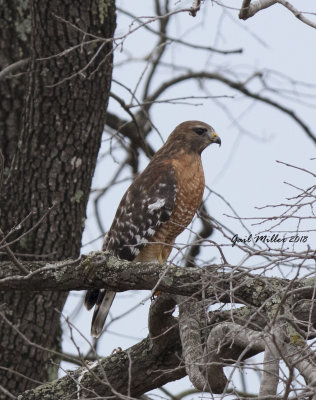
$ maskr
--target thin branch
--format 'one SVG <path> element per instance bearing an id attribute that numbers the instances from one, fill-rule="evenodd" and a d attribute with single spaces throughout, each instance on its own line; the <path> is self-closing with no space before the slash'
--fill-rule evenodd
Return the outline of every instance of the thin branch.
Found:
<path id="1" fill-rule="evenodd" d="M 0 81 L 7 77 L 9 75 L 25 67 L 29 64 L 30 58 L 26 58 L 18 61 L 14 63 L 9 65 L 0 71 Z"/>
<path id="2" fill-rule="evenodd" d="M 242 48 L 231 50 L 222 50 L 218 49 L 208 46 L 203 46 L 196 43 L 190 43 L 177 38 L 165 35 L 163 38 L 166 41 L 177 43 L 184 46 L 189 47 L 196 50 L 202 50 L 214 52 L 220 54 L 226 55 L 231 54 L 238 54 L 243 52 Z M 129 12 L 118 7 L 117 10 L 121 12 L 123 14 L 128 16 L 132 18 L 136 21 L 138 22 L 142 22 L 140 18 L 138 18 L 134 15 Z M 160 36 L 161 34 L 160 32 L 155 30 L 151 27 L 149 25 L 145 25 L 144 28 L 153 33 Z"/>
<path id="3" fill-rule="evenodd" d="M 297 18 L 304 23 L 312 27 L 312 28 L 316 28 L 316 23 L 305 17 L 302 12 L 295 8 L 292 4 L 285 0 L 276 0 L 276 2 L 282 5 L 292 12 L 296 18 Z"/>
<path id="4" fill-rule="evenodd" d="M 312 141 L 316 144 L 316 137 L 307 125 L 298 117 L 294 111 L 286 107 L 271 99 L 261 95 L 257 93 L 252 92 L 246 88 L 244 84 L 240 82 L 236 82 L 229 79 L 217 73 L 199 72 L 194 72 L 190 73 L 184 74 L 177 77 L 164 82 L 146 101 L 153 101 L 157 99 L 161 94 L 171 87 L 179 83 L 187 80 L 196 79 L 203 79 L 216 80 L 225 84 L 233 89 L 238 91 L 249 97 L 260 101 L 271 106 L 272 106 L 288 115 L 298 123 Z"/>
<path id="5" fill-rule="evenodd" d="M 284 165 L 289 167 L 297 169 L 312 175 L 312 176 L 316 177 L 316 174 L 308 170 L 301 167 L 300 167 L 290 164 L 287 163 L 282 161 L 276 160 L 276 162 Z"/>
<path id="6" fill-rule="evenodd" d="M 13 399 L 15 400 L 18 398 L 15 396 L 1 385 L 0 386 L 0 390 L 3 394 L 7 396 L 7 398 Z"/>
<path id="7" fill-rule="evenodd" d="M 0 241 L 0 249 L 4 249 L 9 246 L 21 240 L 21 239 L 29 234 L 37 228 L 43 221 L 51 211 L 55 208 L 56 204 L 54 204 L 50 207 L 49 207 L 39 219 L 39 220 L 34 223 L 31 228 L 26 231 L 14 239 L 9 242 L 6 241 L 9 236 L 14 232 L 20 229 L 23 225 L 30 217 L 36 213 L 35 211 L 31 211 L 27 216 Z"/>
<path id="8" fill-rule="evenodd" d="M 29 270 L 18 260 L 13 252 L 10 248 L 6 243 L 4 240 L 3 245 L 5 245 L 4 250 L 6 254 L 7 254 L 9 258 L 15 265 L 23 275 L 25 275 L 29 274 Z M 4 234 L 0 227 L 0 238 L 3 239 L 4 235 Z"/>
<path id="9" fill-rule="evenodd" d="M 159 40 L 156 46 L 155 45 L 155 50 L 152 54 L 152 61 L 150 69 L 148 76 L 144 85 L 144 91 L 143 98 L 147 98 L 148 96 L 150 86 L 156 71 L 159 66 L 160 61 L 167 47 L 167 43 L 164 37 L 166 36 L 167 28 L 170 18 L 167 18 L 158 22 L 160 27 L 159 32 Z M 160 10 L 160 3 L 156 2 L 156 12 L 159 16 Z M 165 4 L 166 7 L 164 11 L 167 12 L 168 0 Z"/>
<path id="10" fill-rule="evenodd" d="M 0 148 L 0 191 L 1 189 L 3 184 L 4 170 L 4 157 L 2 152 Z"/>
<path id="11" fill-rule="evenodd" d="M 294 7 L 291 3 L 285 0 L 258 0 L 251 3 L 251 0 L 243 0 L 242 6 L 239 13 L 239 18 L 245 20 L 254 16 L 258 12 L 271 6 L 277 3 L 283 6 L 289 10 L 293 15 L 305 24 L 312 27 L 312 28 L 316 29 L 316 23 L 309 19 L 304 16 L 304 12 L 300 11 Z"/>
<path id="12" fill-rule="evenodd" d="M 140 134 L 140 133 L 136 126 L 130 121 L 123 120 L 112 113 L 107 112 L 107 116 L 106 123 L 109 127 L 121 133 L 125 137 L 130 139 L 133 144 L 141 148 L 144 152 L 149 158 L 155 154 L 154 150 L 148 143 L 144 138 L 150 130 L 146 127 L 145 127 L 140 123 L 142 122 L 140 117 L 137 118 L 138 126 L 142 126 L 142 131 L 144 131 L 144 134 Z"/>
<path id="13" fill-rule="evenodd" d="M 121 106 L 128 114 L 131 118 L 138 130 L 139 130 L 139 128 L 138 124 L 134 115 L 130 110 L 130 109 L 123 99 L 116 95 L 115 93 L 111 92 L 109 93 L 110 97 L 111 97 L 117 101 Z"/>
<path id="14" fill-rule="evenodd" d="M 193 0 L 191 9 L 190 14 L 191 16 L 195 17 L 197 13 L 200 9 L 201 4 L 201 0 Z"/>

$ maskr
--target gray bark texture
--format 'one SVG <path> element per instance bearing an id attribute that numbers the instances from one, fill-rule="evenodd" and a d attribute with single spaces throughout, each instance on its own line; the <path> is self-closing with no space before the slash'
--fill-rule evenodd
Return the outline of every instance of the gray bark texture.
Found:
<path id="1" fill-rule="evenodd" d="M 27 391 L 18 397 L 18 400 L 38 400 L 47 399 L 51 400 L 70 399 L 99 398 L 123 398 L 128 395 L 135 397 L 141 396 L 143 393 L 165 384 L 171 380 L 179 379 L 185 376 L 185 371 L 183 366 L 181 366 L 181 345 L 179 341 L 175 340 L 176 336 L 171 332 L 169 343 L 166 339 L 165 346 L 165 351 L 157 355 L 152 346 L 152 342 L 149 338 L 145 339 L 129 349 L 110 356 L 80 369 L 58 380 L 38 387 L 33 390 Z M 130 362 L 132 362 L 132 369 L 129 371 Z M 128 379 L 131 373 L 131 380 Z"/>
<path id="2" fill-rule="evenodd" d="M 3 185 L 0 194 L 0 227 L 8 243 L 15 241 L 10 247 L 18 254 L 40 255 L 47 259 L 62 260 L 69 257 L 77 257 L 79 253 L 89 191 L 102 135 L 111 80 L 112 62 L 112 41 L 105 43 L 98 55 L 83 73 L 74 74 L 87 66 L 98 49 L 98 45 L 81 47 L 60 56 L 54 56 L 82 42 L 84 34 L 74 26 L 88 33 L 111 39 L 115 28 L 115 13 L 114 0 L 106 0 L 102 2 L 86 1 L 54 0 L 48 2 L 36 1 L 2 0 L 1 4 L 3 37 L 0 41 L 0 57 L 1 69 L 21 59 L 30 57 L 28 67 L 19 72 L 18 76 L 7 76 L 1 81 L 0 142 L 5 165 Z M 2 292 L 0 301 L 5 317 L 0 319 L 0 347 L 1 385 L 13 395 L 56 377 L 56 366 L 48 359 L 49 355 L 41 347 L 60 349 L 60 314 L 55 310 L 62 310 L 67 294 L 54 291 L 38 292 L 12 291 Z M 28 344 L 24 337 L 40 346 L 36 347 Z M 6 395 L 0 393 L 0 399 L 6 399 Z"/>
<path id="3" fill-rule="evenodd" d="M 20 262 L 24 267 L 30 271 L 28 275 L 21 275 L 12 261 L 0 262 L 0 290 L 8 291 L 11 289 L 27 291 L 31 292 L 41 290 L 45 291 L 54 290 L 61 292 L 72 290 L 83 290 L 95 288 L 104 288 L 118 292 L 129 290 L 160 290 L 169 293 L 186 296 L 193 296 L 198 299 L 205 298 L 215 298 L 219 301 L 226 303 L 243 303 L 247 302 L 249 306 L 258 307 L 266 303 L 269 308 L 272 297 L 278 296 L 288 296 L 289 287 L 295 291 L 295 301 L 291 298 L 293 312 L 308 319 L 306 312 L 306 301 L 309 306 L 309 314 L 314 308 L 313 296 L 315 282 L 315 278 L 290 280 L 282 278 L 264 277 L 244 271 L 232 273 L 222 271 L 222 267 L 213 264 L 203 268 L 184 268 L 170 264 L 144 263 L 137 263 L 120 260 L 104 252 L 93 252 L 74 260 L 68 259 L 62 262 L 41 261 L 37 262 Z M 260 318 L 254 315 L 251 320 L 259 322 Z M 249 316 L 240 314 L 240 318 L 249 318 Z"/>

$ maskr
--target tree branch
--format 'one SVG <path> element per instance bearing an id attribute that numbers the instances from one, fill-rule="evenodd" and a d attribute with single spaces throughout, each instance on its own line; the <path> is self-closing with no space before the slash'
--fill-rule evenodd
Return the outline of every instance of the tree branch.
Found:
<path id="1" fill-rule="evenodd" d="M 179 328 L 186 370 L 191 382 L 197 390 L 203 391 L 207 390 L 208 383 L 201 367 L 203 362 L 203 351 L 200 325 L 201 313 L 203 312 L 203 308 L 199 302 L 194 299 L 185 299 L 181 298 L 177 301 L 179 304 Z"/>
<path id="2" fill-rule="evenodd" d="M 311 26 L 312 28 L 316 28 L 316 23 L 305 17 L 304 13 L 295 8 L 291 3 L 285 0 L 258 0 L 251 3 L 251 0 L 243 0 L 242 6 L 239 13 L 239 18 L 245 20 L 249 18 L 254 16 L 256 13 L 277 3 L 283 6 L 289 10 L 294 16 L 307 25 Z"/>
<path id="3" fill-rule="evenodd" d="M 174 42 L 187 47 L 191 48 L 195 50 L 203 50 L 225 55 L 242 53 L 244 49 L 240 48 L 231 50 L 223 50 L 217 49 L 213 47 L 200 45 L 197 43 L 191 43 L 180 39 L 176 37 L 168 36 L 170 35 L 165 35 L 161 32 L 152 28 L 150 25 L 144 25 L 144 29 L 148 30 L 156 35 L 161 36 L 166 41 Z M 135 15 L 117 6 L 117 10 L 123 14 L 128 16 L 132 18 L 136 21 L 140 23 L 144 22 L 143 21 Z"/>
<path id="4" fill-rule="evenodd" d="M 0 71 L 0 81 L 7 77 L 7 75 L 14 73 L 19 70 L 29 65 L 30 59 L 28 58 L 17 61 L 17 62 L 14 63 L 9 65 Z"/>
<path id="5" fill-rule="evenodd" d="M 286 8 L 293 13 L 294 16 L 304 23 L 312 27 L 312 28 L 316 28 L 316 23 L 305 17 L 302 12 L 295 8 L 292 4 L 285 0 L 276 0 L 276 2 L 282 5 Z"/>
<path id="6" fill-rule="evenodd" d="M 151 340 L 147 338 L 125 351 L 119 352 L 110 356 L 78 369 L 74 372 L 69 372 L 67 376 L 25 392 L 19 396 L 18 400 L 41 400 L 45 398 L 54 399 L 69 399 L 85 398 L 85 393 L 91 395 L 93 393 L 95 397 L 114 398 L 126 398 L 129 384 L 130 395 L 136 397 L 148 391 L 161 386 L 171 381 L 179 379 L 185 376 L 185 372 L 184 367 L 181 367 L 181 348 L 180 341 L 175 340 L 174 334 L 170 333 L 169 336 L 170 341 L 165 340 L 165 351 L 158 354 L 153 351 Z M 132 379 L 129 381 L 129 372 L 130 360 L 132 360 L 131 369 Z"/>
<path id="7" fill-rule="evenodd" d="M 204 202 L 202 202 L 199 210 L 200 220 L 202 224 L 201 230 L 195 236 L 185 256 L 186 262 L 185 267 L 194 267 L 194 263 L 195 259 L 200 253 L 203 240 L 211 236 L 214 230 L 213 225 L 208 213 Z"/>
<path id="8" fill-rule="evenodd" d="M 277 324 L 277 325 L 272 327 L 271 333 L 268 332 L 265 336 L 265 350 L 263 367 L 262 380 L 261 380 L 259 396 L 271 396 L 273 399 L 277 394 L 277 390 L 279 382 L 279 373 L 280 351 L 282 347 L 284 339 L 284 335 L 281 327 Z"/>
<path id="9" fill-rule="evenodd" d="M 152 157 L 155 153 L 154 149 L 147 143 L 145 139 L 147 134 L 151 131 L 151 127 L 145 119 L 145 117 L 141 118 L 141 114 L 137 113 L 136 121 L 138 122 L 136 126 L 132 121 L 128 122 L 119 118 L 114 113 L 107 112 L 107 125 L 113 129 L 119 132 L 124 136 L 130 139 L 132 143 L 142 149 L 147 156 Z"/>
<path id="10" fill-rule="evenodd" d="M 285 343 L 284 348 L 284 354 L 283 359 L 292 367 L 296 368 L 301 374 L 306 382 L 314 392 L 312 399 L 315 400 L 316 396 L 315 392 L 316 382 L 316 369 L 315 354 L 306 343 L 302 341 L 297 341 L 299 342 L 295 344 L 292 340 L 290 343 Z"/>
<path id="11" fill-rule="evenodd" d="M 239 18 L 242 19 L 246 19 L 248 14 L 249 6 L 250 6 L 251 0 L 243 0 L 243 1 L 239 14 Z"/>
<path id="12" fill-rule="evenodd" d="M 288 292 L 289 280 L 280 278 L 262 277 L 230 265 L 225 266 L 226 270 L 231 270 L 231 272 L 223 272 L 223 266 L 212 265 L 202 268 L 184 268 L 169 264 L 147 263 L 137 263 L 120 260 L 104 252 L 94 252 L 75 260 L 66 260 L 62 262 L 20 262 L 31 272 L 24 276 L 14 274 L 17 267 L 10 261 L 0 262 L 0 291 L 20 290 L 27 291 L 58 291 L 83 290 L 95 288 L 104 288 L 118 292 L 130 290 L 159 290 L 167 293 L 185 296 L 194 296 L 198 299 L 202 298 L 202 291 L 205 298 L 216 298 L 217 301 L 226 302 L 246 303 L 255 307 L 263 306 L 266 301 L 275 296 L 289 296 Z M 292 283 L 291 295 L 295 294 L 295 300 L 312 298 L 315 281 L 313 277 L 309 279 L 298 279 Z"/>
<path id="13" fill-rule="evenodd" d="M 262 10 L 271 6 L 277 2 L 277 0 L 258 0 L 251 3 L 251 0 L 243 0 L 242 6 L 239 14 L 239 18 L 245 20 L 255 15 L 257 12 Z"/>
<path id="14" fill-rule="evenodd" d="M 241 82 L 232 81 L 224 76 L 217 73 L 201 72 L 193 72 L 184 74 L 165 82 L 146 100 L 150 102 L 154 101 L 164 92 L 169 88 L 176 84 L 187 80 L 196 79 L 203 79 L 216 80 L 240 92 L 249 97 L 264 103 L 272 106 L 288 115 L 297 122 L 314 143 L 316 144 L 316 137 L 307 125 L 298 117 L 294 111 L 273 100 L 269 98 L 253 92 L 247 89 L 245 85 Z"/>
<path id="15" fill-rule="evenodd" d="M 227 322 L 216 325 L 212 330 L 211 330 L 207 339 L 207 345 L 205 351 L 204 361 L 207 373 L 209 386 L 214 393 L 223 393 L 227 387 L 228 381 L 225 375 L 223 367 L 228 364 L 231 364 L 235 361 L 240 361 L 263 351 L 264 349 L 264 345 L 261 332 L 256 332 L 244 326 L 241 326 L 235 323 Z"/>

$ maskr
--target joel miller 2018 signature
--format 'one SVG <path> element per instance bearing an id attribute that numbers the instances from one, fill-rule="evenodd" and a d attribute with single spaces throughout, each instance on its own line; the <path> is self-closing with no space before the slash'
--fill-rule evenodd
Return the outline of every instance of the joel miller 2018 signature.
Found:
<path id="1" fill-rule="evenodd" d="M 237 244 L 248 243 L 254 242 L 255 243 L 259 242 L 268 243 L 286 243 L 284 242 L 300 243 L 298 242 L 304 243 L 308 240 L 308 236 L 293 235 L 294 236 L 284 237 L 280 237 L 279 234 L 267 235 L 256 235 L 254 236 L 251 234 L 247 237 L 242 238 L 237 235 L 239 234 L 236 234 L 230 239 L 232 243 L 232 247 L 233 247 Z"/>

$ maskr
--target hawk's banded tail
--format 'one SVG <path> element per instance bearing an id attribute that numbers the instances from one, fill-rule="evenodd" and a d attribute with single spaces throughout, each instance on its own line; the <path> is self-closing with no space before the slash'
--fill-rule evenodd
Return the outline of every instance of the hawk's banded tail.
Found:
<path id="1" fill-rule="evenodd" d="M 87 292 L 85 298 L 85 307 L 89 310 L 95 305 L 94 313 L 92 318 L 91 331 L 91 336 L 98 338 L 101 335 L 103 327 L 111 306 L 116 294 L 116 292 L 111 291 L 107 291 L 103 289 L 99 290 L 92 290 Z"/>

